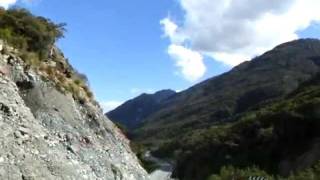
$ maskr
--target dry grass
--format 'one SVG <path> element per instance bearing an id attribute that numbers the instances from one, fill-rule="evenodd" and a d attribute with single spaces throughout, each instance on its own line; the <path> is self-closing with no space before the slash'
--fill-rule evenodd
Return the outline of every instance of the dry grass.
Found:
<path id="1" fill-rule="evenodd" d="M 21 56 L 21 58 L 25 61 L 26 65 L 28 65 L 32 67 L 33 68 L 38 68 L 40 66 L 41 62 L 38 55 L 36 53 L 32 52 L 22 52 L 20 56 Z"/>
<path id="2" fill-rule="evenodd" d="M 69 66 L 59 66 L 55 67 L 48 65 L 51 63 L 44 61 L 40 60 L 38 55 L 36 53 L 23 51 L 20 55 L 21 59 L 25 62 L 25 69 L 31 68 L 43 76 L 43 78 L 47 79 L 54 82 L 58 90 L 64 93 L 71 93 L 75 99 L 81 103 L 94 102 L 94 95 L 90 90 L 87 84 L 86 80 L 81 77 L 80 74 L 69 68 Z M 0 73 L 5 71 L 0 68 Z M 52 59 L 48 61 L 56 61 Z"/>

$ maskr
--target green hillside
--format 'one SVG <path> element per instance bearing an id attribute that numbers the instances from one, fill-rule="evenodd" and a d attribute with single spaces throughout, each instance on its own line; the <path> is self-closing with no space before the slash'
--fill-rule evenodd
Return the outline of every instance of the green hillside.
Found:
<path id="1" fill-rule="evenodd" d="M 235 118 L 235 122 L 223 123 L 199 130 L 192 131 L 176 138 L 161 147 L 155 154 L 164 157 L 173 157 L 177 158 L 177 166 L 173 174 L 181 179 L 203 179 L 214 173 L 219 173 L 222 167 L 227 166 L 231 166 L 242 169 L 258 167 L 271 175 L 282 175 L 288 177 L 290 173 L 306 169 L 317 163 L 320 158 L 320 130 L 320 77 L 318 74 L 316 77 L 300 86 L 297 90 L 281 100 L 261 105 Z M 316 174 L 318 178 L 320 174 Z"/>
<path id="2" fill-rule="evenodd" d="M 165 159 L 169 158 L 176 161 L 176 165 L 173 176 L 183 180 L 202 180 L 208 178 L 213 174 L 238 172 L 241 177 L 256 172 L 271 176 L 289 177 L 293 173 L 298 173 L 315 165 L 320 158 L 320 120 L 320 88 L 319 84 L 320 60 L 320 41 L 313 39 L 304 39 L 283 44 L 249 62 L 245 62 L 226 73 L 203 82 L 183 92 L 177 94 L 169 99 L 164 107 L 146 119 L 142 125 L 132 133 L 131 137 L 135 143 L 141 144 L 146 148 L 152 149 L 154 155 Z M 138 153 L 143 153 L 143 149 L 137 149 Z"/>

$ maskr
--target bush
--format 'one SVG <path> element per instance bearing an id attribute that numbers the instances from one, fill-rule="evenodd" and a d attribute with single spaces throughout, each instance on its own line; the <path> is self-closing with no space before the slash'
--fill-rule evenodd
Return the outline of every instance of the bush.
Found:
<path id="1" fill-rule="evenodd" d="M 215 175 L 211 175 L 208 179 L 209 180 L 229 180 L 234 179 L 236 180 L 249 179 L 249 177 L 263 177 L 268 180 L 286 180 L 284 179 L 291 180 L 319 180 L 320 178 L 320 162 L 319 162 L 312 168 L 310 168 L 292 175 L 288 178 L 278 177 L 280 176 L 276 177 L 270 175 L 256 167 L 244 169 L 238 169 L 231 166 L 221 168 L 220 173 Z"/>
<path id="2" fill-rule="evenodd" d="M 58 80 L 61 84 L 65 84 L 66 80 L 67 80 L 65 76 L 61 74 L 57 74 L 57 78 Z"/>
<path id="3" fill-rule="evenodd" d="M 306 170 L 300 172 L 296 174 L 291 175 L 288 179 L 289 180 L 319 180 L 320 178 L 320 162 L 319 162 L 312 168 L 310 168 Z"/>
<path id="4" fill-rule="evenodd" d="M 28 10 L 20 8 L 11 8 L 13 9 L 6 10 L 0 9 L 0 38 L 6 41 L 11 45 L 21 50 L 25 50 L 37 53 L 41 59 L 47 58 L 49 50 L 58 39 L 62 38 L 65 30 L 65 24 L 62 23 L 58 24 L 53 23 L 51 20 L 41 17 L 37 17 L 31 14 Z"/>
<path id="5" fill-rule="evenodd" d="M 41 62 L 38 55 L 37 54 L 33 52 L 29 52 L 23 51 L 20 56 L 24 61 L 26 64 L 31 66 L 32 67 L 39 67 L 41 63 Z"/>
<path id="6" fill-rule="evenodd" d="M 79 86 L 81 86 L 83 82 L 79 79 L 75 79 L 74 82 L 76 84 Z"/>
<path id="7" fill-rule="evenodd" d="M 88 98 L 92 99 L 94 96 L 92 92 L 90 91 L 85 92 L 87 93 Z"/>
<path id="8" fill-rule="evenodd" d="M 255 167 L 244 169 L 246 170 L 237 169 L 231 166 L 228 167 L 224 167 L 220 170 L 220 174 L 217 175 L 213 175 L 208 178 L 208 180 L 230 180 L 234 179 L 237 180 L 248 179 L 251 177 L 259 177 L 264 178 L 269 180 L 273 180 L 275 178 L 269 175 L 265 172 Z"/>
<path id="9" fill-rule="evenodd" d="M 64 36 L 65 28 L 65 24 L 63 23 L 56 24 L 49 19 L 35 16 L 25 9 L 21 8 L 14 8 L 7 10 L 0 8 L 0 38 L 10 45 L 19 50 L 21 58 L 23 59 L 26 65 L 25 67 L 36 69 L 44 74 L 44 78 L 53 81 L 56 85 L 58 89 L 64 92 L 66 91 L 71 92 L 75 99 L 82 103 L 86 103 L 89 99 L 92 100 L 93 94 L 88 87 L 88 80 L 86 76 L 78 72 L 69 65 L 66 58 L 65 63 L 67 64 L 66 68 L 63 64 L 58 67 L 49 65 L 48 61 L 54 61 L 58 59 L 49 55 L 56 41 Z"/>

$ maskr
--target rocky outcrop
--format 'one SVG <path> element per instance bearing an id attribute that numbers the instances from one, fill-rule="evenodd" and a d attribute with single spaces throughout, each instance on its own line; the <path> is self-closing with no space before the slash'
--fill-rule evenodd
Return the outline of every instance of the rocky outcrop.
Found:
<path id="1" fill-rule="evenodd" d="M 0 179 L 24 180 L 28 179 L 64 179 L 68 180 L 75 179 L 131 180 L 141 180 L 148 179 L 148 175 L 140 165 L 138 160 L 129 147 L 129 142 L 117 127 L 109 120 L 104 115 L 100 107 L 91 102 L 81 103 L 73 98 L 71 93 L 63 93 L 57 89 L 56 84 L 45 78 L 35 71 L 25 66 L 24 61 L 17 55 L 18 51 L 6 46 L 5 52 L 3 49 L 5 45 L 0 42 L 0 124 Z"/>

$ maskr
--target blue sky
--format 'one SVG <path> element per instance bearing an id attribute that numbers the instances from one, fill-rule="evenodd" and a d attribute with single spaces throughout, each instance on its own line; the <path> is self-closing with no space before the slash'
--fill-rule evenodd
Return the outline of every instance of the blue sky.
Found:
<path id="1" fill-rule="evenodd" d="M 264 41 L 263 48 L 258 49 L 251 54 L 246 53 L 254 46 L 263 46 L 259 44 L 244 44 L 245 48 L 234 47 L 235 42 L 231 41 L 227 45 L 224 39 L 226 34 L 214 31 L 223 19 L 215 19 L 216 14 L 198 12 L 194 5 L 197 0 L 163 0 L 159 1 L 141 0 L 130 1 L 126 0 L 92 0 L 88 1 L 78 0 L 35 0 L 31 3 L 24 1 L 17 1 L 17 5 L 25 7 L 37 15 L 48 17 L 54 21 L 67 23 L 67 30 L 66 37 L 60 41 L 58 45 L 75 68 L 87 75 L 90 81 L 90 85 L 97 99 L 108 109 L 144 92 L 152 92 L 163 89 L 183 90 L 205 79 L 222 73 L 228 70 L 233 66 L 276 45 L 276 43 L 298 38 L 294 36 L 320 38 L 320 28 L 311 15 L 299 24 L 282 33 L 290 34 L 284 38 L 279 37 L 272 41 Z M 202 5 L 197 3 L 197 7 L 209 7 L 206 2 L 211 4 L 217 1 L 217 7 L 220 0 L 204 0 Z M 226 37 L 233 37 L 243 25 L 238 25 L 233 32 Z M 203 27 L 208 27 L 210 33 L 217 36 L 203 36 L 209 31 L 203 31 Z M 257 33 L 258 38 L 263 40 L 268 38 Z M 236 56 L 240 61 L 228 61 Z M 278 5 L 270 7 L 278 11 Z M 227 24 L 219 29 L 233 26 Z M 168 20 L 161 25 L 160 20 Z M 194 23 L 194 19 L 202 19 Z M 220 47 L 216 44 L 222 44 L 224 48 Z M 303 25 L 308 20 L 309 25 Z M 237 50 L 231 51 L 229 47 Z M 286 9 L 285 13 L 291 11 Z"/>
<path id="2" fill-rule="evenodd" d="M 165 0 L 157 2 L 146 0 L 137 0 L 129 4 L 127 0 L 108 1 L 92 0 L 88 4 L 87 1 L 71 0 L 64 1 L 50 0 L 44 0 L 40 2 L 31 4 L 20 3 L 19 6 L 25 6 L 35 14 L 47 17 L 57 22 L 67 22 L 67 30 L 66 37 L 59 42 L 59 46 L 70 60 L 73 66 L 87 75 L 90 81 L 90 85 L 94 92 L 97 99 L 101 102 L 122 102 L 140 94 L 144 92 L 152 92 L 157 90 L 166 89 L 182 90 L 195 83 L 184 80 L 181 76 L 177 75 L 174 63 L 166 53 L 168 42 L 163 36 L 163 32 L 159 23 L 161 19 L 165 17 L 172 11 L 176 12 L 179 11 L 178 4 L 170 0 Z M 222 64 L 218 64 L 211 60 L 206 60 L 207 65 L 213 68 L 202 79 L 221 73 L 231 67 Z"/>

